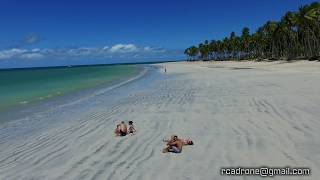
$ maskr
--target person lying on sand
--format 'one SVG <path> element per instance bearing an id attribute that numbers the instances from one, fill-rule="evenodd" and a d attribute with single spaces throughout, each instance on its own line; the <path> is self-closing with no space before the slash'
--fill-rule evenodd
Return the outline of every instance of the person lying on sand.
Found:
<path id="1" fill-rule="evenodd" d="M 185 139 L 177 139 L 183 142 L 183 145 L 194 145 L 193 141 L 189 138 Z M 171 142 L 174 141 L 174 137 L 177 135 L 173 135 L 172 134 L 171 139 L 167 140 L 163 139 L 163 141 L 169 143 L 167 142 Z"/>
<path id="2" fill-rule="evenodd" d="M 120 124 L 117 124 L 115 131 L 116 136 L 119 136 L 120 134 Z"/>
<path id="3" fill-rule="evenodd" d="M 136 131 L 133 125 L 133 121 L 130 121 L 128 122 L 129 126 L 129 134 L 133 134 L 133 136 Z"/>
<path id="4" fill-rule="evenodd" d="M 174 141 L 174 137 L 177 135 L 172 135 L 170 139 L 166 140 L 167 139 L 163 139 L 163 142 L 167 142 L 168 143 Z"/>
<path id="5" fill-rule="evenodd" d="M 193 141 L 192 140 L 188 138 L 189 139 L 182 139 L 183 145 L 194 145 Z"/>
<path id="6" fill-rule="evenodd" d="M 121 122 L 121 123 L 117 125 L 115 132 L 117 136 L 126 136 L 128 132 L 127 127 L 124 121 Z"/>
<path id="7" fill-rule="evenodd" d="M 163 151 L 161 152 L 165 153 L 169 152 L 176 153 L 181 153 L 182 151 L 183 143 L 184 142 L 179 139 L 178 140 L 178 136 L 174 135 L 173 138 L 174 139 L 169 140 L 167 143 L 167 147 L 163 149 Z"/>

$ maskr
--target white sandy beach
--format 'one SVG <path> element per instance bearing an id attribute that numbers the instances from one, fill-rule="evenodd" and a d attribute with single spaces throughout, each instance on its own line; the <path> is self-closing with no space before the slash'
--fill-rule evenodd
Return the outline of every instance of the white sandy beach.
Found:
<path id="1" fill-rule="evenodd" d="M 291 63 L 271 62 L 181 62 L 160 64 L 156 66 L 165 66 L 168 71 L 163 77 L 150 82 L 144 86 L 128 92 L 126 96 L 120 97 L 108 104 L 108 92 L 102 93 L 93 99 L 89 105 L 87 101 L 74 102 L 58 111 L 54 110 L 43 112 L 41 118 L 62 119 L 66 120 L 49 127 L 41 126 L 38 133 L 11 138 L 7 131 L 0 131 L 0 180 L 52 180 L 72 179 L 133 180 L 193 180 L 262 179 L 257 176 L 220 176 L 220 167 L 236 167 L 240 166 L 251 167 L 271 166 L 280 167 L 307 167 L 312 169 L 312 175 L 304 177 L 278 176 L 272 179 L 309 180 L 318 180 L 320 175 L 320 62 L 299 61 Z M 184 147 L 181 154 L 164 154 L 160 152 L 164 146 L 162 139 L 176 133 L 180 137 L 192 138 L 196 145 Z M 114 137 L 115 124 L 121 120 L 133 120 L 138 133 L 134 136 Z M 13 127 L 13 131 L 20 131 Z"/>

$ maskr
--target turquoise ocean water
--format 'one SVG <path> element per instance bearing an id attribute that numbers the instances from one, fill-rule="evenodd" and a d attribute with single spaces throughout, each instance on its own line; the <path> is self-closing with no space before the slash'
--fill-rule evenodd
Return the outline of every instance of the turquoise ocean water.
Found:
<path id="1" fill-rule="evenodd" d="M 44 68 L 26 69 L 0 70 L 0 112 L 5 111 L 13 107 L 26 106 L 31 103 L 42 101 L 59 96 L 85 89 L 91 88 L 102 85 L 110 85 L 116 82 L 138 75 L 141 70 L 141 67 L 134 65 L 106 65 L 102 66 L 91 66 L 69 67 Z"/>

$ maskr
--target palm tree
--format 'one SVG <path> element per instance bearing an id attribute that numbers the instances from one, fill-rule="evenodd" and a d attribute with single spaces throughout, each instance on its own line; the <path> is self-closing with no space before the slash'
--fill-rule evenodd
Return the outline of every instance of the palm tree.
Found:
<path id="1" fill-rule="evenodd" d="M 311 36 L 310 36 L 313 43 L 312 46 L 312 56 L 319 55 L 320 37 L 320 3 L 315 2 L 310 5 L 305 7 L 307 9 L 305 14 L 304 17 L 307 23 L 308 25 L 309 23 L 309 28 Z"/>
<path id="2" fill-rule="evenodd" d="M 209 55 L 211 58 L 212 59 L 216 60 L 217 58 L 217 50 L 218 52 L 217 42 L 214 40 L 212 40 L 209 45 Z"/>
<path id="3" fill-rule="evenodd" d="M 197 47 L 193 46 L 191 48 L 191 54 L 192 60 L 195 60 L 199 53 L 199 49 Z"/>
<path id="4" fill-rule="evenodd" d="M 285 28 L 285 32 L 286 32 L 285 36 L 287 44 L 287 49 L 286 54 L 288 58 L 294 57 L 297 56 L 298 46 L 298 40 L 297 23 L 296 25 L 297 20 L 297 16 L 295 13 L 291 12 L 287 12 L 285 15 L 285 16 L 282 17 L 281 22 Z"/>
<path id="5" fill-rule="evenodd" d="M 199 49 L 200 55 L 203 60 L 209 60 L 209 55 L 210 51 L 209 42 L 207 39 L 204 43 L 200 43 L 199 45 Z"/>
<path id="6" fill-rule="evenodd" d="M 310 5 L 306 5 L 300 8 L 298 12 L 297 13 L 297 18 L 298 32 L 301 38 L 300 40 L 303 47 L 304 55 L 310 57 L 316 54 L 319 49 L 319 28 L 316 27 L 319 25 L 319 15 L 320 3 L 313 3 Z"/>
<path id="7" fill-rule="evenodd" d="M 234 58 L 236 57 L 236 51 L 238 50 L 237 47 L 238 43 L 237 45 L 237 38 L 235 32 L 231 32 L 229 39 L 231 53 L 231 57 Z"/>
<path id="8" fill-rule="evenodd" d="M 184 51 L 184 55 L 185 53 L 188 57 L 190 61 L 195 60 L 199 53 L 199 51 L 197 47 L 193 46 L 192 46 L 188 48 Z"/>
<path id="9" fill-rule="evenodd" d="M 250 38 L 250 34 L 249 29 L 248 27 L 244 27 L 242 30 L 241 41 L 241 45 L 242 45 L 241 49 L 243 53 L 244 51 L 245 56 L 247 56 L 249 52 Z"/>
<path id="10" fill-rule="evenodd" d="M 266 22 L 263 26 L 259 27 L 255 33 L 251 34 L 249 28 L 245 27 L 242 30 L 241 36 L 237 37 L 235 33 L 231 32 L 229 36 L 224 38 L 221 40 L 213 40 L 209 43 L 207 40 L 203 43 L 199 44 L 198 48 L 194 46 L 192 51 L 190 47 L 186 49 L 185 54 L 192 58 L 198 57 L 204 60 L 214 59 L 215 60 L 231 59 L 236 58 L 240 59 L 244 58 L 248 59 L 253 58 L 263 59 L 265 58 L 274 59 L 285 58 L 290 59 L 300 57 L 306 57 L 310 58 L 318 56 L 320 58 L 320 2 L 316 2 L 300 7 L 297 12 L 286 12 L 279 22 L 271 21 Z"/>
<path id="11" fill-rule="evenodd" d="M 191 61 L 191 53 L 190 48 L 186 48 L 188 49 L 185 49 L 184 54 L 187 55 L 189 61 L 190 59 Z"/>

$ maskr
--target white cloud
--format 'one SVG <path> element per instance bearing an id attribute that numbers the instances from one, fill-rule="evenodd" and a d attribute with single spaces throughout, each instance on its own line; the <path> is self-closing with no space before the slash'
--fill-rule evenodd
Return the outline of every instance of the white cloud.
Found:
<path id="1" fill-rule="evenodd" d="M 0 59 L 10 59 L 14 58 L 31 59 L 36 59 L 44 57 L 41 53 L 41 50 L 39 49 L 34 49 L 30 50 L 22 49 L 12 48 L 14 49 L 4 50 L 0 51 Z"/>
<path id="2" fill-rule="evenodd" d="M 24 49 L 20 49 L 14 48 L 13 49 L 5 50 L 0 51 L 0 59 L 8 59 L 13 58 L 19 56 L 24 53 L 28 51 Z"/>
<path id="3" fill-rule="evenodd" d="M 51 49 L 47 48 L 43 49 L 38 48 L 30 49 L 20 49 L 16 48 L 4 50 L 0 50 L 0 59 L 32 59 L 49 58 L 53 59 L 58 58 L 62 59 L 75 58 L 98 58 L 102 59 L 109 58 L 150 58 L 159 57 L 169 54 L 164 49 L 160 48 L 155 48 L 148 46 L 143 47 L 132 44 L 117 44 L 110 47 L 109 46 L 99 47 L 90 47 L 68 48 L 59 48 Z"/>
<path id="4" fill-rule="evenodd" d="M 35 48 L 30 51 L 34 52 L 39 52 L 41 50 L 39 48 Z"/>
<path id="5" fill-rule="evenodd" d="M 152 48 L 148 46 L 143 48 L 145 49 L 143 50 L 148 51 L 152 51 Z"/>
<path id="6" fill-rule="evenodd" d="M 39 50 L 42 54 L 48 54 L 53 53 L 56 51 L 54 49 L 50 49 L 47 48 Z"/>
<path id="7" fill-rule="evenodd" d="M 27 54 L 23 54 L 19 57 L 21 58 L 28 59 L 39 59 L 44 57 L 45 56 L 39 53 L 28 53 Z"/>
<path id="8" fill-rule="evenodd" d="M 19 54 L 27 52 L 27 50 L 25 49 L 20 49 L 14 48 L 8 51 L 12 52 L 14 54 Z"/>
<path id="9" fill-rule="evenodd" d="M 111 53 L 123 53 L 134 52 L 138 51 L 138 47 L 136 45 L 132 44 L 119 44 L 112 46 L 110 50 Z"/>
<path id="10" fill-rule="evenodd" d="M 6 59 L 11 58 L 11 56 L 5 53 L 1 52 L 0 55 L 0 59 Z"/>
<path id="11" fill-rule="evenodd" d="M 71 49 L 67 50 L 67 54 L 71 56 L 87 56 L 92 55 L 97 52 L 97 48 L 90 48 L 86 47 L 83 47 L 79 48 Z"/>

